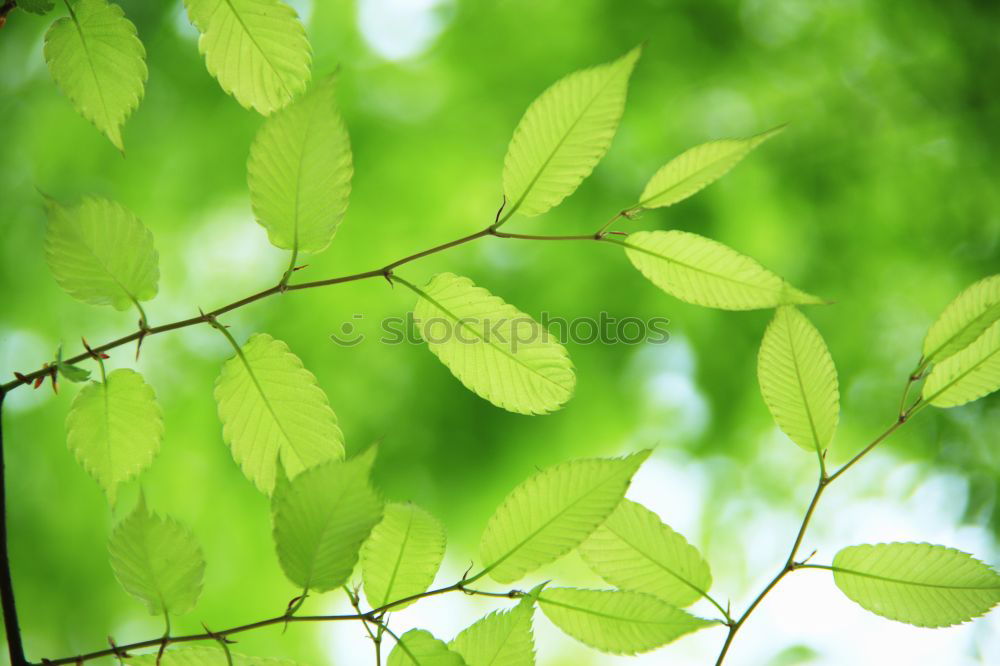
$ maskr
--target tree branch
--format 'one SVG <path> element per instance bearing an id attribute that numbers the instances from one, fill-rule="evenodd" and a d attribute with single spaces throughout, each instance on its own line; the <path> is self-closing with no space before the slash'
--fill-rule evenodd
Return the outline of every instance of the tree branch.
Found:
<path id="1" fill-rule="evenodd" d="M 5 389 L 0 388 L 0 604 L 4 621 L 10 659 L 12 666 L 27 666 L 28 662 L 25 656 L 17 613 L 14 594 L 9 556 L 6 500 L 6 479 L 3 443 L 2 408 L 6 393 Z"/>

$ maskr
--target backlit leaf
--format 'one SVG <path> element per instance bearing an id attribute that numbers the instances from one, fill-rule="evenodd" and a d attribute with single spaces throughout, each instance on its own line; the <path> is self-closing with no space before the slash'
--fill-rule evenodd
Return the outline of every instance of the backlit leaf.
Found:
<path id="1" fill-rule="evenodd" d="M 44 15 L 53 9 L 54 5 L 53 0 L 17 0 L 17 7 L 33 14 Z"/>
<path id="2" fill-rule="evenodd" d="M 973 401 L 1000 389 L 1000 321 L 997 321 L 973 342 L 960 351 L 934 366 L 923 387 L 923 396 L 926 401 L 937 407 L 954 407 Z"/>
<path id="3" fill-rule="evenodd" d="M 534 666 L 535 662 L 532 623 L 534 599 L 526 598 L 511 610 L 490 613 L 462 631 L 449 645 L 450 649 L 462 656 L 468 666 Z"/>
<path id="4" fill-rule="evenodd" d="M 414 629 L 405 633 L 400 639 L 400 643 L 394 647 L 387 661 L 387 666 L 466 666 L 461 656 L 449 649 L 447 645 L 425 630 L 419 629 Z"/>
<path id="5" fill-rule="evenodd" d="M 983 332 L 1000 319 L 1000 274 L 988 277 L 973 284 L 960 293 L 945 309 L 930 328 L 923 344 L 924 361 L 940 362 L 960 351 L 977 339 Z"/>
<path id="6" fill-rule="evenodd" d="M 365 594 L 371 608 L 379 608 L 391 602 L 425 592 L 433 582 L 444 555 L 446 538 L 443 526 L 437 519 L 426 511 L 412 504 L 393 503 L 386 506 L 382 521 L 376 526 L 362 548 L 361 559 Z M 393 611 L 400 610 L 410 604 L 401 604 L 393 607 Z"/>

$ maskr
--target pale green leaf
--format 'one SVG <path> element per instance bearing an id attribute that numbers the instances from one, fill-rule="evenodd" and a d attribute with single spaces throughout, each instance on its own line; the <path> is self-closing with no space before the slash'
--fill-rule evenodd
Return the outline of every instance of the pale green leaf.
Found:
<path id="1" fill-rule="evenodd" d="M 214 392 L 223 429 L 223 437 L 244 473 L 261 491 L 270 494 L 275 485 L 276 467 L 279 456 L 287 474 L 291 479 L 307 468 L 329 460 L 341 460 L 344 455 L 343 439 L 336 417 L 315 377 L 289 349 L 285 343 L 265 334 L 255 334 L 250 337 L 237 355 L 226 361 L 216 382 Z"/>
<path id="2" fill-rule="evenodd" d="M 539 414 L 556 410 L 569 400 L 575 387 L 575 373 L 566 351 L 541 324 L 467 279 L 450 273 L 437 274 L 423 289 L 409 285 L 420 297 L 413 312 L 421 335 L 430 349 L 467 388 L 497 406 L 516 413 Z"/>
<path id="3" fill-rule="evenodd" d="M 30 13 L 41 15 L 45 14 L 52 10 L 54 6 L 53 0 L 17 0 L 17 7 Z"/>
<path id="4" fill-rule="evenodd" d="M 681 300 L 692 304 L 729 310 L 747 310 L 768 308 L 793 304 L 820 304 L 822 300 L 799 290 L 752 259 L 718 242 L 692 233 L 672 230 L 668 231 L 643 231 L 630 234 L 625 241 L 617 241 L 626 248 L 626 254 L 635 267 L 659 288 Z"/>
<path id="5" fill-rule="evenodd" d="M 201 33 L 199 49 L 204 56 L 209 73 L 218 80 L 223 90 L 233 96 L 244 108 L 253 108 L 265 116 L 285 106 L 307 86 L 310 76 L 311 50 L 303 27 L 294 10 L 282 0 L 184 0 L 191 21 Z"/>
<path id="6" fill-rule="evenodd" d="M 141 301 L 151 300 L 156 294 L 159 275 L 157 254 L 150 231 L 125 207 L 113 201 L 97 198 L 85 198 L 76 206 L 65 207 L 51 200 L 47 201 L 48 220 L 45 238 L 45 253 L 47 262 L 58 284 L 72 296 L 85 303 L 97 305 L 110 305 L 118 310 L 124 310 Z"/>
<path id="7" fill-rule="evenodd" d="M 467 666 L 459 654 L 450 650 L 444 642 L 437 639 L 426 630 L 414 629 L 407 632 L 400 637 L 400 641 L 393 649 L 387 661 L 387 666 Z"/>
<path id="8" fill-rule="evenodd" d="M 333 77 L 327 77 L 308 93 L 266 120 L 251 145 L 248 172 L 250 198 L 257 221 L 266 229 L 271 243 L 280 248 L 311 253 L 322 251 L 329 245 L 347 208 L 353 172 L 351 148 L 347 130 L 336 107 Z"/>
<path id="9" fill-rule="evenodd" d="M 632 655 L 656 649 L 694 631 L 717 623 L 694 616 L 651 595 L 635 591 L 595 590 L 564 588 L 546 588 L 539 597 L 540 608 L 553 623 L 568 635 L 594 648 L 608 653 Z"/>
<path id="10" fill-rule="evenodd" d="M 838 552 L 833 561 L 833 573 L 836 584 L 844 594 L 867 610 L 887 618 L 923 627 L 943 627 L 961 623 L 983 615 L 1000 601 L 1000 574 L 970 555 L 952 548 L 924 543 L 886 543 L 846 547 Z"/>
<path id="11" fill-rule="evenodd" d="M 160 448 L 164 430 L 162 411 L 156 400 L 153 389 L 145 382 L 140 374 L 130 369 L 117 369 L 108 374 L 106 382 L 88 382 L 75 397 L 66 420 L 68 446 L 79 462 L 106 492 L 110 503 L 115 505 L 118 485 L 136 476 L 150 465 Z"/>
<path id="12" fill-rule="evenodd" d="M 333 589 L 345 583 L 356 564 L 361 546 L 383 515 L 383 501 L 369 483 L 368 457 L 362 456 L 346 461 L 330 461 L 307 470 L 296 477 L 273 498 L 274 536 L 280 563 L 290 581 L 304 590 L 325 591 Z"/>
<path id="13" fill-rule="evenodd" d="M 751 137 L 735 139 L 725 139 L 708 142 L 689 149 L 660 168 L 647 184 L 642 193 L 637 208 L 654 208 L 672 205 L 693 195 L 722 177 L 755 148 L 785 128 L 781 126 Z"/>
<path id="14" fill-rule="evenodd" d="M 960 351 L 977 339 L 983 332 L 1000 319 L 1000 274 L 983 279 L 966 288 L 948 305 L 930 328 L 923 344 L 923 359 L 928 362 L 940 362 Z"/>
<path id="15" fill-rule="evenodd" d="M 531 104 L 516 128 L 505 158 L 503 176 L 503 187 L 508 207 L 504 219 L 518 212 L 528 216 L 538 215 L 557 205 L 585 179 L 608 150 L 624 110 L 628 81 L 642 50 L 638 47 L 613 62 L 573 73 L 556 82 Z"/>
<path id="16" fill-rule="evenodd" d="M 433 582 L 444 556 L 446 538 L 443 526 L 436 518 L 424 510 L 411 504 L 392 503 L 386 506 L 383 519 L 374 529 L 362 548 L 361 561 L 365 594 L 371 608 L 379 608 L 391 602 L 425 592 Z M 393 611 L 398 611 L 410 604 L 393 605 Z"/>
<path id="17" fill-rule="evenodd" d="M 778 308 L 764 335 L 758 355 L 758 375 L 762 396 L 776 423 L 791 440 L 808 451 L 824 452 L 832 441 L 839 419 L 839 393 L 837 372 L 825 342 L 816 327 L 797 308 L 787 306 Z"/>
<path id="18" fill-rule="evenodd" d="M 45 35 L 44 56 L 53 79 L 81 115 L 96 126 L 120 151 L 124 151 L 121 129 L 126 119 L 137 107 L 143 95 L 147 72 L 144 47 L 138 38 L 135 26 L 125 16 L 119 5 L 102 0 L 75 0 L 69 3 L 69 16 L 57 19 Z"/>
<path id="19" fill-rule="evenodd" d="M 535 660 L 532 621 L 534 606 L 534 599 L 527 597 L 511 610 L 490 613 L 462 631 L 449 645 L 450 649 L 462 656 L 468 666 L 534 666 Z"/>
<path id="20" fill-rule="evenodd" d="M 923 399 L 936 407 L 954 407 L 973 401 L 1000 389 L 1000 321 L 997 321 L 972 343 L 935 366 L 928 377 L 923 388 Z"/>
<path id="21" fill-rule="evenodd" d="M 117 525 L 109 540 L 109 553 L 112 568 L 116 577 L 126 591 L 144 602 L 152 614 L 182 614 L 192 609 L 201 593 L 205 564 L 201 549 L 192 533 L 173 519 L 160 517 L 147 511 L 144 497 L 140 495 L 139 501 L 134 511 Z"/>
<path id="22" fill-rule="evenodd" d="M 217 647 L 196 646 L 184 648 L 166 650 L 160 658 L 156 652 L 140 655 L 129 655 L 124 658 L 124 663 L 128 666 L 228 666 L 226 652 Z M 233 666 L 297 666 L 297 662 L 287 659 L 265 658 L 240 654 L 230 650 Z"/>
<path id="23" fill-rule="evenodd" d="M 610 584 L 624 590 L 641 591 L 655 596 L 675 606 L 683 607 L 695 602 L 709 590 L 712 580 L 709 568 L 697 549 L 660 520 L 655 513 L 635 502 L 623 500 L 606 520 L 580 547 L 580 554 L 593 571 Z"/>
<path id="24" fill-rule="evenodd" d="M 515 488 L 506 498 L 487 523 L 480 544 L 480 554 L 486 570 L 498 582 L 511 583 L 538 567 L 554 561 L 578 546 L 607 518 L 623 498 L 633 475 L 651 452 L 643 451 L 623 458 L 607 459 L 580 459 L 558 464 L 537 473 Z"/>

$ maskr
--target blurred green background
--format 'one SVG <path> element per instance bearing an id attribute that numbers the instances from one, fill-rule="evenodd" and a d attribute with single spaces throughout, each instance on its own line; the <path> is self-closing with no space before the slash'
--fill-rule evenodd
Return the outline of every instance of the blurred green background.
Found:
<path id="1" fill-rule="evenodd" d="M 789 122 L 790 128 L 696 198 L 619 228 L 681 228 L 713 237 L 759 260 L 807 291 L 837 302 L 808 312 L 824 334 L 840 370 L 843 416 L 833 457 L 843 460 L 890 422 L 928 324 L 962 287 L 1000 267 L 1000 5 L 984 2 L 883 2 L 878 0 L 298 0 L 314 50 L 314 74 L 340 69 L 339 99 L 350 130 L 357 169 L 347 218 L 328 252 L 308 258 L 307 281 L 374 267 L 486 226 L 501 201 L 500 173 L 509 135 L 529 102 L 562 74 L 608 60 L 645 41 L 646 49 L 631 82 L 629 105 L 608 157 L 565 204 L 541 218 L 513 218 L 509 230 L 523 233 L 587 233 L 633 201 L 652 172 L 683 149 L 712 138 L 746 135 Z M 422 345 L 382 346 L 377 323 L 413 305 L 413 296 L 378 280 L 274 297 L 224 317 L 240 340 L 260 330 L 285 340 L 318 377 L 356 451 L 381 438 L 376 477 L 388 498 L 415 501 L 443 518 L 453 551 L 448 567 L 453 577 L 476 555 L 479 530 L 507 491 L 537 468 L 575 456 L 608 455 L 655 445 L 654 465 L 640 484 L 668 522 L 683 530 L 713 563 L 715 592 L 742 608 L 752 586 L 782 559 L 813 482 L 815 461 L 775 432 L 756 386 L 756 349 L 769 313 L 728 313 L 691 307 L 662 294 L 633 270 L 617 248 L 585 243 L 522 243 L 488 238 L 400 269 L 406 279 L 421 282 L 442 269 L 465 275 L 532 315 L 669 317 L 672 339 L 667 345 L 568 345 L 579 375 L 576 397 L 562 411 L 544 418 L 503 413 L 464 389 Z M 70 203 L 88 192 L 121 200 L 153 230 L 161 259 L 161 294 L 145 307 L 153 324 L 194 315 L 273 284 L 288 261 L 253 220 L 246 191 L 246 153 L 262 117 L 239 107 L 207 73 L 179 1 L 121 0 L 149 53 L 147 95 L 125 128 L 126 159 L 57 92 L 41 58 L 43 33 L 62 7 L 46 18 L 15 11 L 0 34 L 0 372 L 31 371 L 52 358 L 60 342 L 75 354 L 82 334 L 95 344 L 134 330 L 135 315 L 80 305 L 61 291 L 47 271 L 40 190 Z M 63 422 L 77 387 L 18 391 L 8 397 L 4 412 L 14 576 L 29 658 L 63 656 L 158 635 L 161 626 L 117 586 L 106 560 L 106 538 L 115 519 L 100 490 L 66 451 Z M 231 353 L 220 334 L 202 326 L 147 339 L 137 364 L 132 347 L 112 354 L 111 366 L 137 366 L 155 388 L 167 416 L 162 452 L 141 482 L 152 507 L 190 525 L 201 539 L 209 564 L 203 600 L 178 629 L 222 628 L 279 613 L 295 591 L 278 569 L 269 534 L 268 503 L 239 472 L 222 440 L 211 387 L 222 363 Z M 869 471 L 847 476 L 821 514 L 810 546 L 826 561 L 847 538 L 930 540 L 941 534 L 996 562 L 1000 401 L 995 397 L 949 412 L 926 411 L 875 456 Z M 809 629 L 793 602 L 777 617 L 788 638 L 765 618 L 750 624 L 732 653 L 732 664 L 845 663 L 833 651 L 848 648 Z M 297 627 L 240 636 L 239 651 L 320 663 L 368 663 L 370 656 L 332 646 L 328 627 Z M 956 634 L 925 632 L 906 639 L 912 663 L 1000 663 L 990 625 Z M 721 630 L 657 652 L 660 662 L 707 664 L 722 640 Z M 840 599 L 845 620 L 874 643 L 889 624 Z M 540 663 L 620 663 L 556 642 Z M 349 321 L 368 339 L 353 347 L 336 346 L 329 337 Z M 443 607 L 437 620 L 457 629 L 476 619 Z M 956 636 L 939 658 L 922 635 Z M 571 582 L 593 584 L 572 560 L 555 567 L 578 577 Z M 342 602 L 311 599 L 305 608 L 319 613 Z M 134 482 L 114 513 L 122 514 L 134 504 Z"/>

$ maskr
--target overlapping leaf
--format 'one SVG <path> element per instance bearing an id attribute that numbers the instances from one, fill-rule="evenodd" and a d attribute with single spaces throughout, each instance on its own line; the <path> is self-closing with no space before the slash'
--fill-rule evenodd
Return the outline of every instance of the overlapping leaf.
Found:
<path id="1" fill-rule="evenodd" d="M 486 569 L 495 580 L 502 583 L 514 582 L 530 571 L 557 559 L 582 543 L 611 513 L 620 502 L 636 470 L 649 455 L 649 451 L 643 451 L 623 458 L 609 459 L 580 459 L 559 464 L 537 473 L 515 488 L 506 498 L 488 522 L 480 543 L 480 553 Z"/>
<path id="2" fill-rule="evenodd" d="M 531 104 L 516 128 L 505 158 L 503 175 L 504 191 L 508 205 L 506 217 L 518 212 L 528 216 L 538 215 L 557 205 L 585 179 L 608 150 L 623 113 L 629 77 L 641 52 L 638 47 L 613 62 L 573 73 L 556 82 Z"/>
<path id="3" fill-rule="evenodd" d="M 386 666 L 467 666 L 459 654 L 450 650 L 444 642 L 437 639 L 426 630 L 414 629 L 405 633 L 389 655 Z"/>
<path id="4" fill-rule="evenodd" d="M 649 651 L 671 642 L 686 634 L 716 623 L 692 615 L 651 595 L 635 591 L 595 590 L 567 588 L 546 588 L 539 597 L 539 606 L 548 618 L 565 633 L 590 646 L 604 652 L 630 655 Z"/>
<path id="5" fill-rule="evenodd" d="M 119 150 L 124 151 L 121 129 L 126 119 L 137 107 L 143 95 L 147 72 L 144 47 L 138 38 L 134 24 L 126 18 L 120 6 L 103 0 L 76 0 L 69 4 L 69 16 L 57 19 L 46 33 L 44 56 L 54 80 L 80 114 L 95 125 Z M 48 3 L 33 1 L 26 4 L 27 9 L 42 13 L 52 6 Z"/>
<path id="6" fill-rule="evenodd" d="M 67 443 L 79 462 L 103 488 L 111 504 L 115 504 L 118 486 L 148 467 L 159 450 L 164 430 L 162 411 L 156 400 L 153 389 L 145 382 L 140 374 L 130 369 L 118 369 L 108 374 L 106 382 L 89 382 L 75 397 L 67 418 Z"/>
<path id="7" fill-rule="evenodd" d="M 836 369 L 825 342 L 816 327 L 797 308 L 787 306 L 778 308 L 763 338 L 758 357 L 758 377 L 764 401 L 779 427 L 794 442 L 806 450 L 823 452 L 831 443 L 839 418 L 839 391 Z"/>
<path id="8" fill-rule="evenodd" d="M 449 645 L 450 649 L 462 656 L 468 666 L 534 666 L 535 662 L 532 622 L 534 598 L 526 598 L 511 610 L 492 612 L 461 632 Z"/>
<path id="9" fill-rule="evenodd" d="M 691 148 L 669 162 L 655 173 L 644 189 L 636 208 L 654 208 L 672 205 L 691 196 L 722 177 L 755 148 L 785 128 L 781 126 L 748 138 L 716 140 Z"/>
<path id="10" fill-rule="evenodd" d="M 361 546 L 383 515 L 383 501 L 371 486 L 369 479 L 370 457 L 362 456 L 346 461 L 330 461 L 307 470 L 282 487 L 273 497 L 274 537 L 281 566 L 289 580 L 303 590 L 324 591 L 336 588 L 346 582 L 356 564 Z"/>
<path id="11" fill-rule="evenodd" d="M 53 0 L 17 0 L 17 7 L 30 13 L 44 15 L 53 9 L 54 5 Z"/>
<path id="12" fill-rule="evenodd" d="M 128 666 L 224 666 L 228 665 L 227 653 L 220 648 L 204 646 L 193 647 L 165 650 L 161 656 L 154 652 L 142 655 L 129 655 L 124 657 L 124 663 Z M 296 662 L 286 659 L 265 658 L 240 654 L 230 650 L 228 654 L 232 659 L 232 666 L 297 666 Z"/>
<path id="13" fill-rule="evenodd" d="M 928 362 L 941 362 L 970 345 L 987 329 L 1000 319 L 1000 274 L 988 277 L 973 284 L 961 292 L 944 310 L 929 330 L 923 345 L 924 360 Z"/>
<path id="14" fill-rule="evenodd" d="M 834 580 L 844 594 L 867 610 L 887 618 L 923 627 L 942 627 L 961 623 L 983 615 L 1000 601 L 1000 574 L 970 555 L 952 548 L 924 543 L 887 543 L 847 547 L 838 552 L 833 561 Z"/>
<path id="15" fill-rule="evenodd" d="M 621 241 L 630 260 L 637 269 L 659 288 L 681 300 L 698 305 L 729 310 L 746 310 L 768 308 L 792 304 L 819 304 L 822 300 L 799 290 L 752 259 L 718 242 L 692 233 L 673 230 L 669 231 L 643 231 L 630 234 L 626 241 Z"/>
<path id="16" fill-rule="evenodd" d="M 205 59 L 208 72 L 216 78 L 224 91 L 231 95 L 245 108 L 253 108 L 266 116 L 286 105 L 307 86 L 310 75 L 311 51 L 304 29 L 294 10 L 282 0 L 184 0 L 191 21 L 201 33 L 199 48 Z"/>
<path id="17" fill-rule="evenodd" d="M 1000 321 L 996 321 L 973 342 L 960 351 L 941 362 L 933 368 L 923 387 L 923 396 L 926 401 L 937 407 L 954 407 L 973 401 L 1000 389 Z"/>
<path id="18" fill-rule="evenodd" d="M 437 274 L 422 290 L 411 286 L 420 296 L 414 311 L 421 335 L 431 350 L 467 388 L 494 404 L 509 411 L 526 414 L 542 414 L 558 409 L 571 397 L 575 384 L 575 374 L 565 349 L 539 323 L 466 278 L 449 273 Z"/>
<path id="19" fill-rule="evenodd" d="M 425 592 L 433 582 L 444 556 L 446 538 L 443 526 L 437 519 L 426 511 L 412 504 L 393 503 L 386 506 L 382 520 L 374 529 L 362 548 L 361 561 L 365 593 L 368 602 L 372 608 L 379 608 L 391 602 Z M 400 604 L 393 607 L 394 612 L 400 610 L 410 604 Z"/>
<path id="20" fill-rule="evenodd" d="M 318 83 L 311 91 L 265 121 L 251 145 L 248 167 L 248 179 L 251 202 L 257 220 L 267 231 L 272 244 L 280 248 L 311 253 L 319 252 L 329 245 L 347 208 L 353 172 L 351 148 L 347 130 L 336 107 L 333 76 Z"/>
<path id="21" fill-rule="evenodd" d="M 675 606 L 683 607 L 695 602 L 707 592 L 712 582 L 710 570 L 700 553 L 679 534 L 663 523 L 655 513 L 635 502 L 623 500 L 606 520 L 580 547 L 580 553 L 591 569 L 607 582 L 623 590 L 639 591 L 651 594 Z"/>
<path id="22" fill-rule="evenodd" d="M 193 534 L 174 520 L 150 514 L 141 495 L 136 509 L 116 526 L 109 540 L 110 561 L 116 577 L 128 593 L 145 602 L 151 614 L 182 614 L 192 609 L 201 593 L 205 564 L 202 552 Z"/>
<path id="23" fill-rule="evenodd" d="M 113 201 L 97 198 L 85 198 L 75 206 L 65 207 L 51 200 L 47 200 L 48 221 L 45 238 L 45 252 L 47 263 L 60 286 L 75 298 L 85 303 L 97 305 L 110 305 L 119 311 L 156 296 L 159 273 L 158 258 L 150 231 L 126 208 Z"/>
<path id="24" fill-rule="evenodd" d="M 265 334 L 255 334 L 249 338 L 237 355 L 226 361 L 216 382 L 214 393 L 223 427 L 223 436 L 244 473 L 261 491 L 270 494 L 274 487 L 278 458 L 289 477 L 294 477 L 303 470 L 325 461 L 342 459 L 344 454 L 343 439 L 336 417 L 315 377 L 289 349 L 285 343 Z"/>

